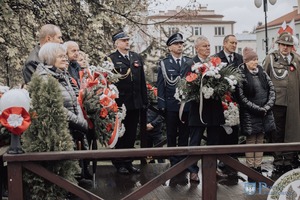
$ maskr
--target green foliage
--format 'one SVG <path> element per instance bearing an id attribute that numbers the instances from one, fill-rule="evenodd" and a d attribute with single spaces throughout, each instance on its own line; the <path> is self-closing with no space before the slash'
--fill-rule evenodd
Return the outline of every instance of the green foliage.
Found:
<path id="1" fill-rule="evenodd" d="M 49 76 L 47 80 L 44 80 L 40 77 L 34 76 L 29 86 L 29 92 L 31 96 L 32 103 L 32 107 L 30 111 L 32 123 L 28 130 L 22 135 L 22 142 L 23 149 L 27 152 L 39 152 L 62 151 L 74 151 L 74 143 L 68 128 L 67 118 L 63 106 L 63 100 L 57 80 Z M 27 194 L 30 194 L 30 199 L 55 199 L 64 198 L 66 191 L 36 175 L 28 172 L 24 176 L 24 180 L 26 184 Z M 73 182 L 77 182 L 74 177 L 79 171 L 79 164 L 75 161 L 47 161 L 40 164 L 53 173 L 54 173 Z"/>

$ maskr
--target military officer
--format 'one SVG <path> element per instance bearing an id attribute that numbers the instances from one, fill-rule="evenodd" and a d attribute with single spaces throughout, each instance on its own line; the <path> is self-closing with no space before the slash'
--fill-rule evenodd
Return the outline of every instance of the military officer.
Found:
<path id="1" fill-rule="evenodd" d="M 137 125 L 139 121 L 139 114 L 142 109 L 147 107 L 148 102 L 143 60 L 140 55 L 134 52 L 130 51 L 129 37 L 123 30 L 113 35 L 112 39 L 117 50 L 113 53 L 109 55 L 114 65 L 114 72 L 121 75 L 120 81 L 116 83 L 116 85 L 119 91 L 119 98 L 116 99 L 118 106 L 122 106 L 123 103 L 126 108 L 126 116 L 123 122 L 126 130 L 123 136 L 119 138 L 117 143 L 115 147 L 117 149 L 130 148 L 134 148 L 137 130 Z M 113 161 L 113 163 L 117 169 L 118 173 L 123 174 L 138 173 L 141 171 L 132 165 L 132 160 L 126 159 L 118 159 Z"/>
<path id="2" fill-rule="evenodd" d="M 266 56 L 263 66 L 270 77 L 274 85 L 276 94 L 276 99 L 273 111 L 277 130 L 271 134 L 271 143 L 296 142 L 300 142 L 300 104 L 299 106 L 300 98 L 300 63 L 298 55 L 293 52 L 293 38 L 291 34 L 284 32 L 278 38 L 276 42 L 278 45 L 278 49 Z M 290 170 L 299 166 L 298 155 L 295 153 L 288 152 L 280 153 L 278 152 L 274 154 L 274 160 L 273 164 L 275 169 L 273 172 L 280 175 Z"/>
<path id="3" fill-rule="evenodd" d="M 180 104 L 178 100 L 176 100 L 174 96 L 176 88 L 176 85 L 180 79 L 186 74 L 185 70 L 187 69 L 185 66 L 187 62 L 191 62 L 191 59 L 183 55 L 183 43 L 184 43 L 182 34 L 176 33 L 169 37 L 166 43 L 168 47 L 170 54 L 165 58 L 159 62 L 158 69 L 157 85 L 158 91 L 158 108 L 165 114 L 166 120 L 167 144 L 168 147 L 184 146 L 188 145 L 189 132 L 187 120 L 188 114 L 188 106 L 185 107 L 182 117 L 182 122 L 179 118 L 179 112 Z M 179 157 L 172 156 L 170 159 L 171 167 L 184 158 L 183 157 Z M 185 174 L 182 175 L 183 179 L 180 180 L 181 183 L 186 184 L 187 180 Z"/>

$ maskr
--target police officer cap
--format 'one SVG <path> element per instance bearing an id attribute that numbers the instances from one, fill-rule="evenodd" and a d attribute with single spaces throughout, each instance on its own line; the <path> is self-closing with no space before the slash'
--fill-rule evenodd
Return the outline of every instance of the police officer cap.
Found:
<path id="1" fill-rule="evenodd" d="M 294 45 L 294 43 L 293 38 L 291 34 L 287 32 L 284 32 L 280 34 L 276 42 L 276 43 L 281 44 L 290 45 L 290 46 Z"/>
<path id="2" fill-rule="evenodd" d="M 169 46 L 175 43 L 184 43 L 182 34 L 178 33 L 174 33 L 176 34 L 171 35 L 167 41 L 166 43 L 168 47 Z"/>
<path id="3" fill-rule="evenodd" d="M 112 38 L 113 42 L 114 42 L 119 39 L 129 39 L 130 37 L 122 30 L 112 36 Z"/>

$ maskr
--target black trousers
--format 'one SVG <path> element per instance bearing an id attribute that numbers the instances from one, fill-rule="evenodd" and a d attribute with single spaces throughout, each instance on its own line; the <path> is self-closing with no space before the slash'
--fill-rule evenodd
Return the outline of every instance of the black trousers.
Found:
<path id="1" fill-rule="evenodd" d="M 115 149 L 121 149 L 134 148 L 137 132 L 137 127 L 139 120 L 140 110 L 138 109 L 134 109 L 136 110 L 127 110 L 126 112 L 126 116 L 123 122 L 124 125 L 126 130 L 123 136 L 119 138 L 115 146 Z M 112 161 L 112 162 L 116 168 L 125 167 L 132 165 L 132 159 L 116 159 Z"/>
<path id="2" fill-rule="evenodd" d="M 184 112 L 182 118 L 182 120 L 186 123 L 181 122 L 179 118 L 179 112 L 171 111 L 167 111 L 166 114 L 166 121 L 167 141 L 167 146 L 169 147 L 184 146 L 188 146 L 189 133 L 188 120 L 188 112 Z M 171 156 L 170 159 L 171 166 L 175 165 L 177 163 L 186 157 L 184 156 Z"/>
<path id="3" fill-rule="evenodd" d="M 285 106 L 281 106 L 275 105 L 273 108 L 273 113 L 275 121 L 276 126 L 276 130 L 271 133 L 270 140 L 271 143 L 284 143 L 285 135 L 286 115 L 287 111 L 287 107 Z M 273 164 L 276 166 L 287 166 L 292 165 L 295 160 L 298 159 L 298 153 L 296 152 L 274 152 L 273 154 L 274 160 Z"/>
<path id="4" fill-rule="evenodd" d="M 223 129 L 223 127 L 219 126 L 191 126 L 190 129 L 190 137 L 189 146 L 200 146 L 201 141 L 205 130 L 207 131 L 207 145 L 216 145 L 220 144 L 221 136 Z M 195 163 L 188 168 L 191 173 L 198 173 L 199 169 L 199 168 L 197 165 L 197 163 Z"/>

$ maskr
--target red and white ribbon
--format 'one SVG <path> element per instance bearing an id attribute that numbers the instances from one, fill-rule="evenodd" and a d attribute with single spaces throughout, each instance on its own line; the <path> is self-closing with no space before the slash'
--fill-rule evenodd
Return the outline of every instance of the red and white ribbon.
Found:
<path id="1" fill-rule="evenodd" d="M 6 109 L 1 113 L 0 118 L 0 120 L 1 124 L 5 127 L 12 133 L 19 136 L 20 135 L 30 126 L 31 122 L 30 116 L 28 112 L 22 107 L 11 107 Z"/>

